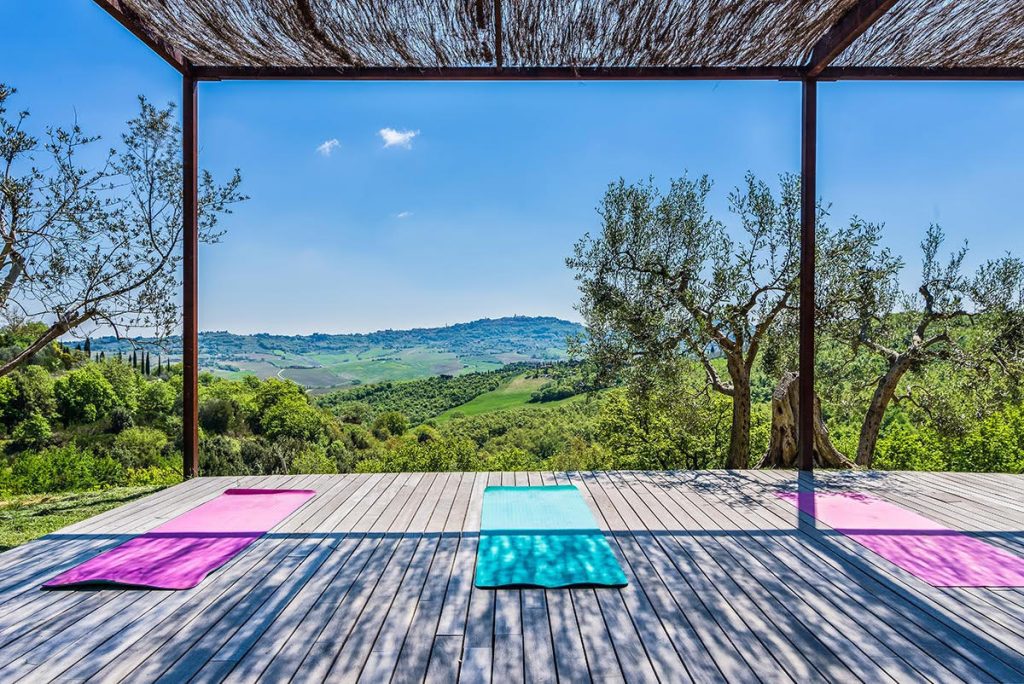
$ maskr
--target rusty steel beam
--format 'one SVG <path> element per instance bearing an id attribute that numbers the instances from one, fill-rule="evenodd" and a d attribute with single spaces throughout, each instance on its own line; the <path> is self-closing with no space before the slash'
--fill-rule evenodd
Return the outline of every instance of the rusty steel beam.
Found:
<path id="1" fill-rule="evenodd" d="M 895 4 L 896 0 L 860 0 L 843 15 L 835 25 L 820 38 L 812 49 L 807 72 L 807 77 L 816 78 L 848 47 Z"/>
<path id="2" fill-rule="evenodd" d="M 814 465 L 813 452 L 814 446 L 815 336 L 815 271 L 816 187 L 817 83 L 812 78 L 803 81 L 801 128 L 801 218 L 799 301 L 799 375 L 798 396 L 799 416 L 798 427 L 799 469 L 812 472 Z"/>
<path id="3" fill-rule="evenodd" d="M 841 81 L 860 80 L 891 81 L 1019 81 L 1024 80 L 1024 67 L 829 67 L 822 71 L 817 80 Z"/>
<path id="4" fill-rule="evenodd" d="M 190 69 L 190 64 L 180 50 L 166 41 L 150 32 L 140 17 L 120 0 L 94 0 L 95 3 L 145 44 L 159 56 L 183 75 L 188 73 Z"/>
<path id="5" fill-rule="evenodd" d="M 803 67 L 778 67 L 756 68 L 732 67 L 508 67 L 444 67 L 438 68 L 416 67 L 273 67 L 201 66 L 195 65 L 192 72 L 197 80 L 325 80 L 348 81 L 374 80 L 379 81 L 481 81 L 493 80 L 522 81 L 567 80 L 799 80 L 804 74 Z"/>
<path id="6" fill-rule="evenodd" d="M 183 400 L 183 474 L 185 478 L 195 477 L 199 474 L 198 461 L 198 257 L 198 105 L 197 80 L 187 75 L 183 77 L 182 109 L 183 119 L 182 133 L 183 193 Z"/>
<path id="7" fill-rule="evenodd" d="M 246 67 L 193 65 L 191 74 L 198 80 L 275 80 L 368 81 L 555 81 L 588 80 L 592 81 L 667 80 L 765 80 L 798 81 L 806 77 L 807 67 L 553 67 L 463 67 L 441 68 L 401 67 Z M 828 67 L 820 73 L 817 81 L 876 80 L 1024 81 L 1024 68 L 1012 67 L 918 68 L 914 67 Z"/>

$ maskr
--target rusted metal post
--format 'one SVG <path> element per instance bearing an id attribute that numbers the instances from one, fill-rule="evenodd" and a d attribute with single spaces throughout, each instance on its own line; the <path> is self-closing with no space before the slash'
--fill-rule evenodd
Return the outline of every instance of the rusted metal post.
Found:
<path id="1" fill-rule="evenodd" d="M 816 136 L 817 130 L 816 111 L 817 97 L 815 80 L 807 79 L 803 81 L 802 94 L 801 147 L 801 232 L 799 326 L 799 409 L 798 436 L 800 470 L 813 471 L 815 360 L 815 235 L 816 213 Z"/>
<path id="2" fill-rule="evenodd" d="M 198 372 L 197 265 L 199 236 L 198 231 L 198 172 L 197 81 L 189 75 L 184 75 L 183 83 L 182 112 L 183 116 L 182 137 L 183 183 L 183 332 L 182 336 L 183 360 L 183 472 L 185 479 L 198 476 Z"/>

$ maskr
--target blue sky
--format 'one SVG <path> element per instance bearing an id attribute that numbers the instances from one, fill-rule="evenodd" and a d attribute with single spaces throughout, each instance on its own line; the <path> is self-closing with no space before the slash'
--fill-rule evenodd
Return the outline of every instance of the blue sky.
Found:
<path id="1" fill-rule="evenodd" d="M 799 86 L 792 83 L 260 83 L 203 83 L 200 92 L 201 163 L 222 177 L 238 165 L 251 199 L 230 218 L 226 240 L 201 251 L 201 328 L 288 333 L 343 332 L 443 324 L 511 314 L 552 315 L 575 319 L 576 287 L 563 262 L 582 233 L 599 227 L 594 209 L 609 181 L 707 172 L 717 181 L 715 204 L 724 214 L 725 196 L 748 169 L 767 177 L 799 169 Z M 929 222 L 940 221 L 954 244 L 969 238 L 973 263 L 1020 246 L 1019 196 L 1024 168 L 1024 83 L 844 83 L 820 85 L 819 193 L 833 205 L 834 222 L 855 214 L 887 224 L 887 243 L 916 267 L 918 243 Z M 77 121 L 87 130 L 115 140 L 141 93 L 160 103 L 178 100 L 181 82 L 175 72 L 88 0 L 0 0 L 0 21 L 10 27 L 0 45 L 0 80 L 19 88 L 15 107 L 31 109 L 36 125 Z M 407 145 L 385 145 L 381 129 L 417 132 Z M 317 151 L 323 143 L 335 140 L 329 155 Z"/>

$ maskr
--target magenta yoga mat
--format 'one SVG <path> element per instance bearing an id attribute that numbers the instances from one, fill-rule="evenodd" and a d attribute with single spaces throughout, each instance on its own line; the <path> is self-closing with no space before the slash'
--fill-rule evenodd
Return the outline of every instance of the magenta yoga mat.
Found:
<path id="1" fill-rule="evenodd" d="M 163 589 L 187 589 L 196 586 L 212 571 L 226 563 L 264 534 L 285 519 L 316 494 L 312 490 L 256 489 L 229 489 L 213 499 L 151 530 L 60 574 L 44 584 L 47 589 L 91 585 L 108 585 Z"/>
<path id="2" fill-rule="evenodd" d="M 857 542 L 920 579 L 936 587 L 1024 587 L 1024 558 L 977 538 L 943 526 L 917 513 L 865 494 L 850 492 L 778 492 L 778 496 L 794 504 L 802 511 Z"/>

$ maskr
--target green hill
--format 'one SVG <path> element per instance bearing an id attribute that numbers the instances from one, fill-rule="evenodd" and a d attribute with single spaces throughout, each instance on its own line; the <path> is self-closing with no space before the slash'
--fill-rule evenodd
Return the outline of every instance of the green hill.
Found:
<path id="1" fill-rule="evenodd" d="M 369 383 L 383 383 L 427 377 L 492 371 L 514 363 L 547 363 L 565 360 L 567 339 L 584 331 L 579 324 L 555 318 L 517 316 L 494 319 L 485 319 L 443 327 L 405 330 L 385 330 L 364 334 L 273 335 L 264 333 L 241 335 L 221 331 L 200 333 L 200 364 L 202 369 L 224 377 L 236 378 L 246 375 L 287 378 L 317 392 Z M 110 355 L 130 352 L 134 344 L 173 362 L 181 358 L 181 338 L 119 340 L 110 336 L 91 340 L 92 352 Z"/>
<path id="2" fill-rule="evenodd" d="M 521 406 L 528 403 L 535 392 L 552 381 L 546 377 L 531 377 L 519 374 L 496 389 L 477 396 L 468 402 L 453 408 L 438 416 L 437 421 L 442 422 L 449 420 L 455 415 L 459 414 L 469 416 Z"/>

